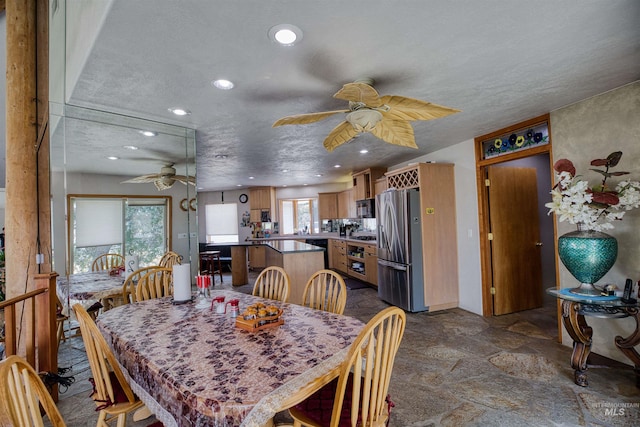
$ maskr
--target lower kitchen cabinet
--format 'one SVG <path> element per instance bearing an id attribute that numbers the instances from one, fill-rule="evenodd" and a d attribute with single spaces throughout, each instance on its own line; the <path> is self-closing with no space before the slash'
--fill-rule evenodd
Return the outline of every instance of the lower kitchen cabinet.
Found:
<path id="1" fill-rule="evenodd" d="M 266 257 L 265 253 L 266 249 L 264 245 L 256 245 L 252 246 L 249 246 L 249 265 L 253 268 L 262 268 L 266 267 Z"/>
<path id="2" fill-rule="evenodd" d="M 336 239 L 331 239 L 331 243 L 329 246 L 329 254 L 330 268 L 331 268 L 343 273 L 347 273 L 346 241 L 342 240 Z"/>

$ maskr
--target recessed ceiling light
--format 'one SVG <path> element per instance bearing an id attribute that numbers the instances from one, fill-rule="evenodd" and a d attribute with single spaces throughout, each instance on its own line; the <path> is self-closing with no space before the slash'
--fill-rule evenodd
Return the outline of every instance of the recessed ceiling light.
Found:
<path id="1" fill-rule="evenodd" d="M 314 176 L 318 177 L 322 177 L 324 175 L 320 174 L 317 174 Z"/>
<path id="2" fill-rule="evenodd" d="M 136 146 L 129 145 L 126 145 L 122 147 L 129 150 L 136 150 L 140 149 Z"/>
<path id="3" fill-rule="evenodd" d="M 237 187 L 242 187 L 242 184 L 236 184 Z"/>
<path id="4" fill-rule="evenodd" d="M 229 90 L 233 88 L 234 88 L 234 84 L 230 81 L 225 79 L 220 79 L 212 81 L 212 85 L 217 88 L 223 90 Z"/>
<path id="5" fill-rule="evenodd" d="M 335 167 L 333 168 L 339 168 L 342 166 L 338 164 L 337 164 L 333 166 Z"/>
<path id="6" fill-rule="evenodd" d="M 229 157 L 226 155 L 222 154 L 218 154 L 213 157 L 216 159 L 226 159 Z"/>
<path id="7" fill-rule="evenodd" d="M 282 185 L 282 187 L 287 187 L 286 183 L 285 185 Z"/>
<path id="8" fill-rule="evenodd" d="M 282 169 L 282 172 L 285 173 L 286 173 L 290 171 L 287 169 Z"/>
<path id="9" fill-rule="evenodd" d="M 251 180 L 256 179 L 252 176 L 250 176 L 249 179 Z"/>
<path id="10" fill-rule="evenodd" d="M 112 156 L 108 156 L 107 159 L 112 160 L 118 160 L 119 158 L 120 157 Z"/>
<path id="11" fill-rule="evenodd" d="M 176 115 L 181 116 L 183 116 L 191 114 L 191 112 L 187 110 L 180 108 L 169 108 L 169 111 Z"/>
<path id="12" fill-rule="evenodd" d="M 140 133 L 145 136 L 150 137 L 157 136 L 157 133 L 152 131 L 145 130 L 141 130 Z"/>
<path id="13" fill-rule="evenodd" d="M 268 30 L 268 35 L 271 40 L 276 42 L 284 46 L 292 46 L 298 43 L 302 40 L 303 34 L 301 29 L 293 25 L 289 24 L 281 24 L 273 27 Z"/>
<path id="14" fill-rule="evenodd" d="M 360 150 L 360 153 L 363 154 L 367 154 L 368 152 L 368 150 L 367 149 L 364 149 Z"/>
<path id="15" fill-rule="evenodd" d="M 306 183 L 304 183 L 303 186 L 308 186 L 308 184 Z"/>

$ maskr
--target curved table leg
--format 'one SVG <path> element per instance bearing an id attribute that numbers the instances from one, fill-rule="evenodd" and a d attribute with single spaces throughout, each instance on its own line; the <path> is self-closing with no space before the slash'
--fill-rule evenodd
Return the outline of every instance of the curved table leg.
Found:
<path id="1" fill-rule="evenodd" d="M 575 370 L 574 377 L 574 382 L 578 385 L 584 387 L 588 386 L 587 376 L 586 372 L 587 368 L 587 359 L 591 349 L 593 329 L 588 326 L 583 315 L 579 314 L 579 303 L 566 300 L 562 301 L 562 311 L 563 323 L 568 333 L 574 341 L 571 362 L 571 367 Z"/>
<path id="2" fill-rule="evenodd" d="M 635 319 L 636 326 L 634 332 L 626 338 L 619 336 L 615 336 L 615 346 L 619 349 L 633 362 L 636 376 L 636 386 L 640 388 L 640 354 L 636 351 L 634 347 L 640 344 L 640 311 L 636 308 L 628 310 L 629 315 Z"/>

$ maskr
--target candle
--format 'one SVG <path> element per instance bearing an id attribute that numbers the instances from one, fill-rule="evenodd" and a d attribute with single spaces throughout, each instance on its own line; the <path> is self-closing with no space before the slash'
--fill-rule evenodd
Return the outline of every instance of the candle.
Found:
<path id="1" fill-rule="evenodd" d="M 173 266 L 173 280 L 174 302 L 178 302 L 187 301 L 191 299 L 191 285 L 190 264 L 177 264 Z"/>
<path id="2" fill-rule="evenodd" d="M 125 257 L 125 265 L 124 278 L 128 278 L 131 274 L 139 269 L 139 257 L 136 255 L 128 255 L 126 256 Z"/>

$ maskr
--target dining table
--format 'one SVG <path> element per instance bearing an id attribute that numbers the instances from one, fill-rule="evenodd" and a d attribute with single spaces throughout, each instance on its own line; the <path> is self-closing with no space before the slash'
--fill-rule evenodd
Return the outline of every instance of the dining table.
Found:
<path id="1" fill-rule="evenodd" d="M 65 313 L 68 313 L 68 308 L 78 303 L 87 308 L 104 299 L 118 297 L 122 295 L 122 287 L 125 279 L 119 275 L 112 275 L 106 270 L 79 273 L 57 277 L 56 290 L 58 296 L 64 307 Z"/>
<path id="2" fill-rule="evenodd" d="M 364 327 L 364 322 L 349 316 L 335 314 L 302 306 L 265 299 L 231 290 L 211 290 L 211 299 L 238 300 L 241 315 L 246 308 L 257 303 L 277 306 L 282 312 L 283 324 L 258 331 L 249 331 L 236 326 L 236 320 L 229 311 L 220 313 L 195 298 L 193 302 L 173 304 L 171 297 L 142 301 L 117 307 L 102 314 L 97 319 L 97 324 L 138 396 L 165 426 L 258 427 L 268 425 L 275 414 L 299 402 L 338 376 L 341 364 L 346 360 L 350 346 Z"/>

